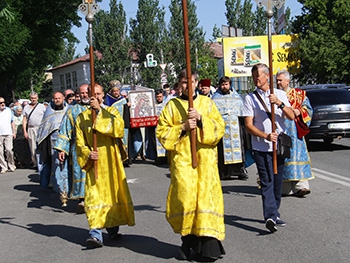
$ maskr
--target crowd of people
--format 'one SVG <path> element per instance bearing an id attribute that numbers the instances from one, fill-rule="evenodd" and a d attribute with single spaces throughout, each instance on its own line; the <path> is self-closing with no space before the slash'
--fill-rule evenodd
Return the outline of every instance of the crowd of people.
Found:
<path id="1" fill-rule="evenodd" d="M 201 258 L 216 260 L 226 254 L 222 242 L 225 238 L 224 205 L 220 179 L 228 179 L 236 176 L 242 180 L 248 179 L 246 156 L 250 152 L 256 165 L 259 177 L 264 217 L 266 228 L 272 233 L 277 231 L 279 226 L 286 226 L 279 212 L 282 194 L 303 197 L 311 192 L 308 180 L 312 179 L 311 162 L 304 139 L 297 135 L 295 119 L 299 118 L 309 126 L 312 116 L 312 108 L 304 91 L 289 86 L 290 76 L 287 70 L 279 71 L 276 76 L 277 90 L 270 94 L 269 81 L 269 69 L 264 63 L 252 66 L 252 77 L 256 90 L 243 98 L 234 90 L 229 77 L 221 77 L 217 89 L 212 87 L 209 78 L 199 81 L 197 73 L 192 72 L 190 79 L 185 70 L 179 73 L 178 80 L 172 90 L 169 85 L 154 91 L 155 113 L 158 118 L 157 126 L 146 126 L 142 134 L 140 128 L 130 128 L 129 98 L 120 93 L 121 83 L 117 80 L 111 80 L 106 96 L 102 86 L 96 83 L 94 87 L 84 83 L 76 91 L 54 92 L 52 99 L 46 106 L 38 101 L 38 93 L 30 92 L 30 103 L 24 106 L 17 102 L 6 108 L 4 98 L 0 97 L 0 117 L 2 121 L 0 128 L 0 173 L 13 172 L 18 167 L 38 169 L 41 187 L 51 188 L 59 194 L 62 206 L 66 206 L 69 200 L 78 200 L 77 212 L 86 214 L 89 225 L 89 236 L 86 241 L 87 248 L 103 247 L 102 229 L 106 229 L 111 240 L 119 239 L 119 225 L 135 225 L 133 203 L 126 180 L 125 168 L 138 156 L 156 161 L 168 161 L 171 177 L 166 206 L 166 218 L 175 232 L 181 235 L 182 242 L 179 253 L 180 259 L 189 259 L 192 251 Z M 277 174 L 273 168 L 273 145 L 282 131 L 292 138 L 291 156 L 286 159 L 277 156 Z M 263 104 L 274 107 L 276 130 L 272 125 L 270 117 Z M 193 88 L 189 94 L 189 79 Z M 192 147 L 195 147 L 195 160 L 193 154 Z"/>

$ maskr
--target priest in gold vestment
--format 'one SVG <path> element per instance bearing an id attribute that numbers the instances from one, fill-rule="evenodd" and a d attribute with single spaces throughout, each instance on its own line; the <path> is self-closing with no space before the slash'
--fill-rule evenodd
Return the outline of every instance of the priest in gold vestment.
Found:
<path id="1" fill-rule="evenodd" d="M 86 172 L 85 193 L 85 211 L 90 229 L 90 236 L 86 241 L 87 248 L 95 248 L 103 246 L 102 229 L 106 228 L 110 239 L 114 240 L 118 238 L 119 225 L 134 225 L 134 212 L 133 205 L 127 182 L 123 164 L 123 148 L 121 139 L 124 133 L 124 122 L 117 109 L 113 107 L 101 107 L 102 99 L 104 95 L 102 86 L 97 84 L 95 87 L 95 97 L 92 97 L 90 103 L 91 108 L 83 112 L 78 116 L 76 128 L 76 139 L 78 162 L 82 169 Z M 93 131 L 96 131 L 97 145 L 97 151 L 93 151 Z M 92 124 L 92 109 L 97 111 L 95 122 Z M 95 178 L 94 161 L 97 161 L 97 178 Z"/>
<path id="2" fill-rule="evenodd" d="M 214 102 L 208 97 L 193 93 L 193 108 L 188 108 L 188 92 L 186 71 L 182 71 L 179 75 L 179 85 L 182 89 L 182 96 L 170 100 L 163 109 L 159 117 L 156 135 L 159 141 L 168 152 L 170 165 L 171 181 L 167 199 L 166 217 L 174 231 L 182 235 L 182 245 L 178 256 L 182 259 L 189 259 L 192 249 L 199 257 L 214 259 L 221 257 L 225 252 L 221 243 L 225 236 L 224 213 L 223 197 L 217 162 L 217 144 L 224 134 L 224 122 Z M 196 147 L 198 163 L 197 167 L 193 169 L 191 160 L 190 129 L 196 129 Z M 198 83 L 198 74 L 192 73 L 192 85 L 194 89 Z"/>

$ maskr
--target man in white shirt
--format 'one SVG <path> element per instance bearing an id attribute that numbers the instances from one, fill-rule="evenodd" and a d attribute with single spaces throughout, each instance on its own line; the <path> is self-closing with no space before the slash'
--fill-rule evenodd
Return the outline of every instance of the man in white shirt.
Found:
<path id="1" fill-rule="evenodd" d="M 3 174 L 9 171 L 13 172 L 16 168 L 14 159 L 13 146 L 13 140 L 16 135 L 15 130 L 15 126 L 13 120 L 13 116 L 12 112 L 10 108 L 6 107 L 4 98 L 0 96 L 0 118 L 1 122 L 0 129 L 0 166 L 1 170 L 0 173 Z M 6 154 L 6 160 L 4 159 Z"/>
<path id="2" fill-rule="evenodd" d="M 38 102 L 38 94 L 35 92 L 30 92 L 30 104 L 25 106 L 22 113 L 23 117 L 23 127 L 24 137 L 28 140 L 31 156 L 31 163 L 33 168 L 37 168 L 36 149 L 37 133 L 42 120 L 42 118 L 47 108 L 42 104 Z"/>
<path id="3" fill-rule="evenodd" d="M 247 131 L 252 135 L 252 143 L 253 153 L 259 176 L 260 182 L 263 205 L 263 211 L 266 227 L 272 233 L 277 231 L 277 225 L 284 226 L 285 222 L 280 219 L 279 209 L 281 200 L 284 163 L 284 159 L 277 156 L 277 174 L 274 174 L 273 167 L 273 146 L 272 142 L 277 142 L 278 133 L 285 131 L 284 118 L 294 119 L 294 113 L 291 107 L 285 92 L 277 89 L 274 92 L 274 94 L 270 94 L 269 75 L 269 68 L 264 64 L 260 63 L 253 66 L 252 71 L 252 77 L 257 93 L 251 93 L 245 97 L 243 116 L 245 116 L 245 123 Z M 275 115 L 276 131 L 272 131 L 272 123 L 262 104 L 256 95 L 259 94 L 269 110 L 274 105 Z"/>

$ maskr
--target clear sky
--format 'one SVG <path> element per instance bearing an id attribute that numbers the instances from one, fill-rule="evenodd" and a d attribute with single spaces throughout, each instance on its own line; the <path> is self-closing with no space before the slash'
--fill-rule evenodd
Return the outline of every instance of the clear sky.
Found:
<path id="1" fill-rule="evenodd" d="M 195 0 L 197 16 L 201 25 L 206 33 L 206 38 L 207 40 L 211 38 L 213 29 L 215 24 L 219 29 L 223 25 L 227 25 L 227 22 L 225 14 L 226 13 L 225 0 Z M 84 49 L 88 44 L 86 40 L 86 34 L 88 25 L 85 20 L 85 16 L 79 12 L 79 14 L 82 18 L 82 27 L 78 28 L 73 28 L 73 32 L 80 42 L 77 46 L 76 53 L 81 55 L 85 54 Z M 135 18 L 137 12 L 138 6 L 138 1 L 134 0 L 117 0 L 117 2 L 121 1 L 127 16 L 127 21 L 128 23 L 130 18 Z M 292 17 L 301 13 L 301 9 L 302 5 L 295 0 L 285 0 L 285 6 L 290 8 Z M 168 7 L 171 1 L 169 0 L 159 0 L 159 6 L 165 6 L 166 14 L 166 18 L 168 22 L 170 14 Z M 102 10 L 109 11 L 109 0 L 103 0 L 99 5 Z M 255 10 L 255 0 L 251 0 L 254 5 L 253 9 Z M 242 4 L 244 1 L 242 0 Z"/>

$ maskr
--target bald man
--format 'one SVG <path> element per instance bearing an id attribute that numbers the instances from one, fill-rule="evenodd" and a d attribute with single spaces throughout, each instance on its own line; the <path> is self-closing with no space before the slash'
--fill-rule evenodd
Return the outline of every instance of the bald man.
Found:
<path id="1" fill-rule="evenodd" d="M 40 157 L 39 167 L 40 181 L 40 185 L 46 188 L 52 185 L 56 191 L 58 189 L 57 184 L 54 179 L 55 179 L 54 175 L 58 169 L 58 152 L 53 148 L 57 139 L 58 135 L 59 128 L 63 117 L 69 105 L 64 101 L 64 95 L 60 92 L 56 92 L 53 94 L 52 101 L 48 105 L 45 112 L 38 130 L 37 141 L 37 151 Z"/>
<path id="2" fill-rule="evenodd" d="M 61 177 L 55 180 L 59 183 L 59 190 L 63 204 L 65 206 L 68 196 L 74 200 L 79 200 L 77 209 L 77 213 L 84 213 L 84 198 L 85 192 L 84 188 L 85 182 L 85 172 L 80 167 L 77 160 L 75 141 L 76 136 L 75 129 L 76 121 L 77 117 L 81 112 L 85 111 L 90 103 L 90 100 L 88 90 L 88 84 L 82 84 L 79 88 L 79 98 L 80 102 L 69 108 L 64 116 L 54 148 L 59 151 L 58 157 L 63 167 Z M 73 168 L 68 172 L 68 165 Z"/>

